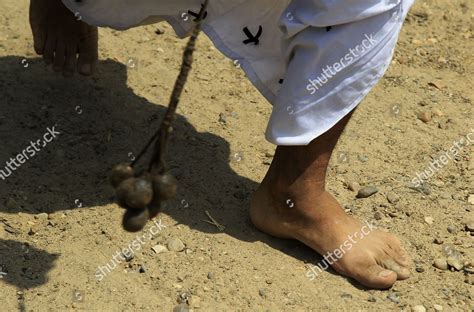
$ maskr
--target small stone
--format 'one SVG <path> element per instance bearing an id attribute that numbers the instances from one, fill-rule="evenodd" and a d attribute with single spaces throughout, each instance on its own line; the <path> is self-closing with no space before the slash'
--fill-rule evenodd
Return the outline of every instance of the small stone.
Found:
<path id="1" fill-rule="evenodd" d="M 158 27 L 155 31 L 156 34 L 159 35 L 166 33 L 165 32 L 165 31 L 159 28 Z"/>
<path id="2" fill-rule="evenodd" d="M 48 219 L 48 214 L 46 213 L 41 213 L 34 216 L 35 219 L 46 220 Z"/>
<path id="3" fill-rule="evenodd" d="M 373 303 L 377 301 L 375 297 L 371 296 L 368 298 L 368 301 Z"/>
<path id="4" fill-rule="evenodd" d="M 413 306 L 412 309 L 413 312 L 426 312 L 426 308 L 422 305 L 415 305 L 417 306 Z"/>
<path id="5" fill-rule="evenodd" d="M 443 311 L 443 307 L 442 306 L 437 304 L 433 304 L 433 307 L 435 311 Z"/>
<path id="6" fill-rule="evenodd" d="M 193 310 L 186 304 L 184 303 L 174 307 L 173 312 L 190 312 Z"/>
<path id="7" fill-rule="evenodd" d="M 444 241 L 443 240 L 439 238 L 435 238 L 433 241 L 434 243 L 440 245 L 444 243 Z"/>
<path id="8" fill-rule="evenodd" d="M 259 290 L 259 295 L 264 298 L 266 298 L 267 290 L 264 288 L 263 288 Z"/>
<path id="9" fill-rule="evenodd" d="M 146 271 L 146 267 L 143 265 L 142 264 L 139 268 L 139 273 L 145 273 Z"/>
<path id="10" fill-rule="evenodd" d="M 441 258 L 438 258 L 434 260 L 433 266 L 436 268 L 440 270 L 446 270 L 448 269 L 448 265 L 446 260 Z"/>
<path id="11" fill-rule="evenodd" d="M 419 119 L 425 123 L 429 122 L 430 120 L 431 122 L 432 117 L 432 113 L 428 111 L 423 111 L 418 114 L 418 119 Z"/>
<path id="12" fill-rule="evenodd" d="M 19 205 L 15 199 L 11 198 L 7 198 L 5 202 L 5 206 L 9 209 L 11 210 L 15 210 L 19 208 Z"/>
<path id="13" fill-rule="evenodd" d="M 401 303 L 400 302 L 400 299 L 396 294 L 392 292 L 393 293 L 391 293 L 387 296 L 387 300 L 388 299 L 393 302 L 397 304 Z"/>
<path id="14" fill-rule="evenodd" d="M 156 245 L 152 247 L 152 250 L 157 254 L 163 253 L 168 251 L 167 247 L 163 245 Z"/>
<path id="15" fill-rule="evenodd" d="M 450 193 L 446 192 L 442 192 L 440 195 L 440 198 L 445 199 L 451 199 L 452 197 Z"/>
<path id="16" fill-rule="evenodd" d="M 358 192 L 359 191 L 361 186 L 360 185 L 359 183 L 354 181 L 351 181 L 347 183 L 347 188 L 352 191 L 354 192 Z"/>
<path id="17" fill-rule="evenodd" d="M 474 205 L 474 194 L 470 194 L 472 195 L 469 195 L 468 199 L 468 203 L 472 205 Z"/>
<path id="18" fill-rule="evenodd" d="M 31 235 L 29 236 L 37 234 L 39 231 L 39 229 L 37 225 L 31 225 L 28 232 L 28 235 Z"/>
<path id="19" fill-rule="evenodd" d="M 128 254 L 124 254 L 123 251 L 121 254 L 127 263 L 128 262 L 129 262 L 133 260 L 134 258 L 134 254 L 132 253 Z"/>
<path id="20" fill-rule="evenodd" d="M 347 293 L 345 293 L 345 292 L 341 294 L 341 298 L 346 299 L 352 299 L 353 297 L 351 294 Z"/>
<path id="21" fill-rule="evenodd" d="M 423 273 L 425 271 L 423 267 L 416 267 L 416 272 L 421 273 Z"/>
<path id="22" fill-rule="evenodd" d="M 178 238 L 170 238 L 167 243 L 168 249 L 171 251 L 180 252 L 184 250 L 185 248 L 185 246 L 183 242 Z"/>
<path id="23" fill-rule="evenodd" d="M 383 214 L 380 212 L 378 211 L 374 213 L 374 218 L 377 220 L 381 220 L 383 218 Z"/>
<path id="24" fill-rule="evenodd" d="M 440 117 L 444 116 L 444 113 L 440 110 L 436 108 L 435 107 L 432 111 L 433 115 Z"/>
<path id="25" fill-rule="evenodd" d="M 359 162 L 360 161 L 364 163 L 368 161 L 369 159 L 367 156 L 363 155 L 358 155 Z"/>
<path id="26" fill-rule="evenodd" d="M 390 203 L 394 204 L 398 202 L 400 199 L 400 198 L 397 194 L 393 192 L 389 192 L 387 195 L 387 199 Z"/>
<path id="27" fill-rule="evenodd" d="M 210 272 L 208 272 L 207 277 L 209 279 L 213 279 L 214 277 L 214 273 Z"/>
<path id="28" fill-rule="evenodd" d="M 222 113 L 220 113 L 219 116 L 219 122 L 224 123 L 222 124 L 226 124 L 227 123 L 227 119 L 225 115 Z"/>
<path id="29" fill-rule="evenodd" d="M 358 193 L 356 197 L 359 198 L 367 198 L 373 195 L 378 192 L 378 189 L 375 187 L 371 186 L 367 186 L 362 188 L 358 191 Z"/>
<path id="30" fill-rule="evenodd" d="M 456 230 L 454 226 L 448 226 L 447 229 L 449 233 L 454 233 Z"/>
<path id="31" fill-rule="evenodd" d="M 464 279 L 465 283 L 466 283 L 470 285 L 474 285 L 474 276 L 473 274 L 469 274 L 465 276 L 465 281 Z"/>
<path id="32" fill-rule="evenodd" d="M 189 305 L 190 306 L 195 308 L 199 308 L 201 303 L 201 298 L 197 296 L 193 296 L 189 298 L 188 299 L 187 301 Z"/>
<path id="33" fill-rule="evenodd" d="M 432 225 L 434 221 L 434 220 L 433 218 L 428 216 L 429 217 L 425 217 L 424 220 L 427 224 Z"/>
<path id="34" fill-rule="evenodd" d="M 157 48 L 157 52 L 162 53 L 164 53 L 164 49 L 160 48 Z"/>
<path id="35" fill-rule="evenodd" d="M 447 262 L 447 263 L 449 266 L 449 267 L 453 268 L 458 271 L 462 270 L 464 266 L 464 265 L 461 260 L 457 257 L 448 257 Z"/>
<path id="36" fill-rule="evenodd" d="M 269 158 L 273 158 L 274 156 L 274 154 L 270 152 L 265 152 L 265 157 Z"/>
<path id="37" fill-rule="evenodd" d="M 470 232 L 474 232 L 474 219 L 469 219 L 465 222 L 464 226 L 465 224 L 465 230 Z"/>

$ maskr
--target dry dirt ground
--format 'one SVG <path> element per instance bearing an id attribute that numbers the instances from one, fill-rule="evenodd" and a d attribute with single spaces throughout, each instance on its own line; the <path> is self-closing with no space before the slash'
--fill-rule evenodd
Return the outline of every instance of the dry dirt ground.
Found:
<path id="1" fill-rule="evenodd" d="M 423 311 L 421 304 L 429 311 L 472 311 L 474 304 L 473 278 L 474 240 L 466 225 L 474 215 L 473 194 L 474 151 L 472 145 L 460 144 L 456 154 L 421 187 L 413 187 L 410 181 L 473 130 L 473 2 L 469 0 L 425 0 L 416 2 L 404 27 L 392 66 L 386 75 L 359 107 L 339 144 L 331 164 L 328 187 L 352 215 L 398 235 L 413 258 L 412 277 L 387 291 L 367 290 L 331 271 L 323 272 L 312 282 L 306 276 L 307 268 L 322 259 L 300 243 L 271 238 L 255 229 L 248 219 L 249 196 L 266 172 L 274 149 L 262 136 L 272 108 L 246 79 L 242 71 L 215 50 L 205 36 L 199 39 L 195 65 L 180 107 L 169 159 L 180 186 L 177 198 L 167 204 L 160 218 L 164 227 L 151 239 L 145 239 L 132 259 L 121 263 L 100 281 L 96 276 L 97 267 L 106 265 L 118 251 L 135 241 L 137 235 L 124 232 L 120 224 L 122 211 L 113 201 L 113 192 L 106 179 L 110 166 L 134 157 L 156 128 L 163 114 L 179 66 L 184 40 L 176 39 L 168 24 L 153 25 L 123 32 L 101 29 L 100 70 L 91 78 L 76 77 L 65 79 L 46 68 L 33 51 L 27 16 L 28 0 L 5 0 L 0 3 L 0 166 L 54 126 L 61 134 L 0 184 L 0 311 L 171 311 L 181 301 L 188 301 L 194 311 L 412 311 Z M 378 193 L 366 199 L 356 199 L 356 193 L 347 188 L 355 183 L 378 187 Z M 185 245 L 185 250 L 156 253 L 151 247 L 167 244 L 170 239 L 180 239 Z M 222 232 L 207 222 L 206 210 L 226 229 Z M 422 122 L 418 113 L 432 113 L 431 120 Z M 447 270 L 442 269 L 447 257 L 451 261 Z M 160 36 L 154 33 L 158 27 L 166 32 Z"/>

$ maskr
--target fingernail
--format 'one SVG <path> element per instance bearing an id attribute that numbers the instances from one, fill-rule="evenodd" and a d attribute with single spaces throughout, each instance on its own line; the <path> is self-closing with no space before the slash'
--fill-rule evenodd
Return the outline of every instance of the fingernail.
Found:
<path id="1" fill-rule="evenodd" d="M 393 272 L 389 270 L 385 270 L 381 272 L 380 271 L 379 276 L 383 277 L 387 277 L 393 273 Z"/>

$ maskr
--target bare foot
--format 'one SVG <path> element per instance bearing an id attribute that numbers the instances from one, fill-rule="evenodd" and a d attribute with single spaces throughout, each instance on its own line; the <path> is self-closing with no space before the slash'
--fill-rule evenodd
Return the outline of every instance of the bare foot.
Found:
<path id="1" fill-rule="evenodd" d="M 98 32 L 97 27 L 93 27 L 84 23 L 64 6 L 61 0 L 31 0 L 30 5 L 30 25 L 32 29 L 34 40 L 34 46 L 36 53 L 43 56 L 44 61 L 48 64 L 53 64 L 53 69 L 67 76 L 73 75 L 77 65 L 77 71 L 84 75 L 88 75 L 92 74 L 98 59 Z"/>
<path id="2" fill-rule="evenodd" d="M 408 278 L 410 274 L 408 269 L 411 261 L 401 247 L 398 239 L 393 235 L 374 229 L 371 225 L 362 223 L 347 215 L 335 199 L 325 191 L 325 174 L 331 153 L 345 125 L 350 117 L 348 117 L 308 146 L 278 147 L 272 164 L 264 180 L 252 198 L 250 214 L 253 223 L 260 230 L 274 236 L 299 240 L 325 257 L 324 263 L 313 269 L 313 278 L 330 264 L 340 274 L 353 278 L 368 287 L 382 289 L 391 287 L 396 281 Z"/>

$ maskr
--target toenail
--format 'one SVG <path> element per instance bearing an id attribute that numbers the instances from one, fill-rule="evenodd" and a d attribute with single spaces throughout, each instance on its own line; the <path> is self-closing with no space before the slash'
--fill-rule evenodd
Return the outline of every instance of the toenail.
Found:
<path id="1" fill-rule="evenodd" d="M 380 271 L 379 276 L 383 277 L 387 277 L 393 273 L 394 272 L 387 270 L 385 270 L 381 272 Z"/>

